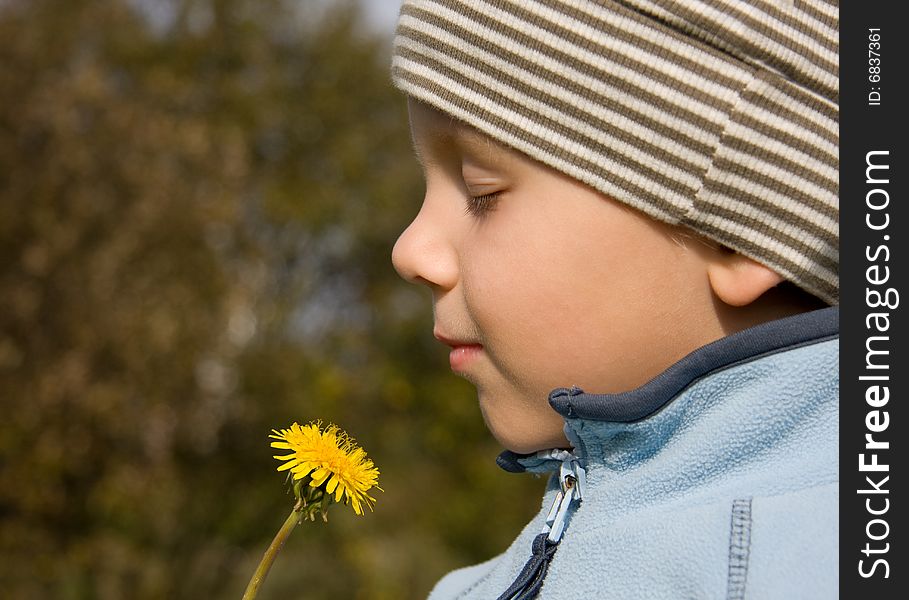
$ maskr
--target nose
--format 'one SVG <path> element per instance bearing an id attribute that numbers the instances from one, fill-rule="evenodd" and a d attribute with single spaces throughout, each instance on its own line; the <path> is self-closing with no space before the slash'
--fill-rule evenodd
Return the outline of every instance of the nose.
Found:
<path id="1" fill-rule="evenodd" d="M 418 214 L 397 240 L 392 251 L 392 264 L 401 277 L 410 282 L 423 284 L 432 288 L 449 289 L 454 287 L 458 279 L 458 259 L 457 252 L 452 240 L 451 221 L 425 200 Z"/>

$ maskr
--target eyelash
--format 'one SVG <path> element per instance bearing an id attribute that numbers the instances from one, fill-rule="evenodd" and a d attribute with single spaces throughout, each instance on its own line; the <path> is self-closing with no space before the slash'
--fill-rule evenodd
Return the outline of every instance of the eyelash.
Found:
<path id="1" fill-rule="evenodd" d="M 465 212 L 475 218 L 482 218 L 495 209 L 495 204 L 502 192 L 493 192 L 491 193 L 475 196 L 469 196 L 466 204 Z"/>

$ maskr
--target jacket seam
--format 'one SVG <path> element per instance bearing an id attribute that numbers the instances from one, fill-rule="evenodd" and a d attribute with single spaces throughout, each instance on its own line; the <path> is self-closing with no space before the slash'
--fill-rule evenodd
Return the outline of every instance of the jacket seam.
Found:
<path id="1" fill-rule="evenodd" d="M 730 540 L 729 547 L 729 563 L 727 585 L 727 600 L 744 600 L 750 554 L 752 519 L 752 503 L 751 498 L 735 499 L 732 504 Z"/>

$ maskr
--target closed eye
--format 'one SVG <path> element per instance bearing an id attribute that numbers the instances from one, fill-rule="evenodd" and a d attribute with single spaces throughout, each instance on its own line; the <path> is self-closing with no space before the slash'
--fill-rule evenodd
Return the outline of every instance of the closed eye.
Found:
<path id="1" fill-rule="evenodd" d="M 466 205 L 465 212 L 475 218 L 480 219 L 486 216 L 495 209 L 498 200 L 502 192 L 499 191 L 486 194 L 468 197 Z"/>

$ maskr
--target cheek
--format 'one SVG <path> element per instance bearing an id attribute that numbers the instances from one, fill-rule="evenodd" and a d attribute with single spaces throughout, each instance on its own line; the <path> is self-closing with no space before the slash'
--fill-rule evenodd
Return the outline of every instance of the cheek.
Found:
<path id="1" fill-rule="evenodd" d="M 495 237 L 476 241 L 464 266 L 466 300 L 475 323 L 481 328 L 500 370 L 537 391 L 570 384 L 599 390 L 607 380 L 619 383 L 616 373 L 654 362 L 647 354 L 663 338 L 668 325 L 666 317 L 678 295 L 674 276 L 654 267 L 661 264 L 672 273 L 685 270 L 678 245 L 621 213 L 605 220 L 596 210 L 568 222 L 551 218 L 517 221 L 515 228 L 499 228 Z"/>
<path id="2" fill-rule="evenodd" d="M 567 186 L 560 180 L 555 188 L 539 185 L 534 193 L 522 195 L 519 202 L 505 202 L 483 226 L 473 231 L 464 246 L 462 269 L 465 298 L 472 320 L 479 327 L 500 370 L 516 382 L 528 382 L 534 389 L 574 384 L 597 389 L 610 380 L 617 386 L 633 383 L 620 378 L 620 372 L 651 372 L 660 362 L 668 332 L 690 316 L 679 309 L 698 293 L 690 285 L 698 276 L 687 253 L 655 223 L 579 186 Z"/>
<path id="3" fill-rule="evenodd" d="M 502 371 L 528 388 L 550 388 L 565 384 L 565 378 L 589 360 L 593 331 L 602 329 L 603 314 L 596 309 L 603 299 L 592 297 L 591 292 L 603 283 L 584 282 L 584 289 L 579 289 L 579 277 L 590 274 L 587 261 L 543 241 L 549 237 L 533 237 L 519 245 L 503 244 L 485 248 L 484 261 L 463 267 L 466 301 L 472 317 L 482 331 L 494 360 Z"/>
<path id="4" fill-rule="evenodd" d="M 521 330 L 548 317 L 550 310 L 540 310 L 554 297 L 560 283 L 553 278 L 544 264 L 534 259 L 537 255 L 532 247 L 525 246 L 514 248 L 496 247 L 485 250 L 482 262 L 474 261 L 462 267 L 462 272 L 467 303 L 474 318 L 489 337 L 507 336 L 512 331 Z"/>

